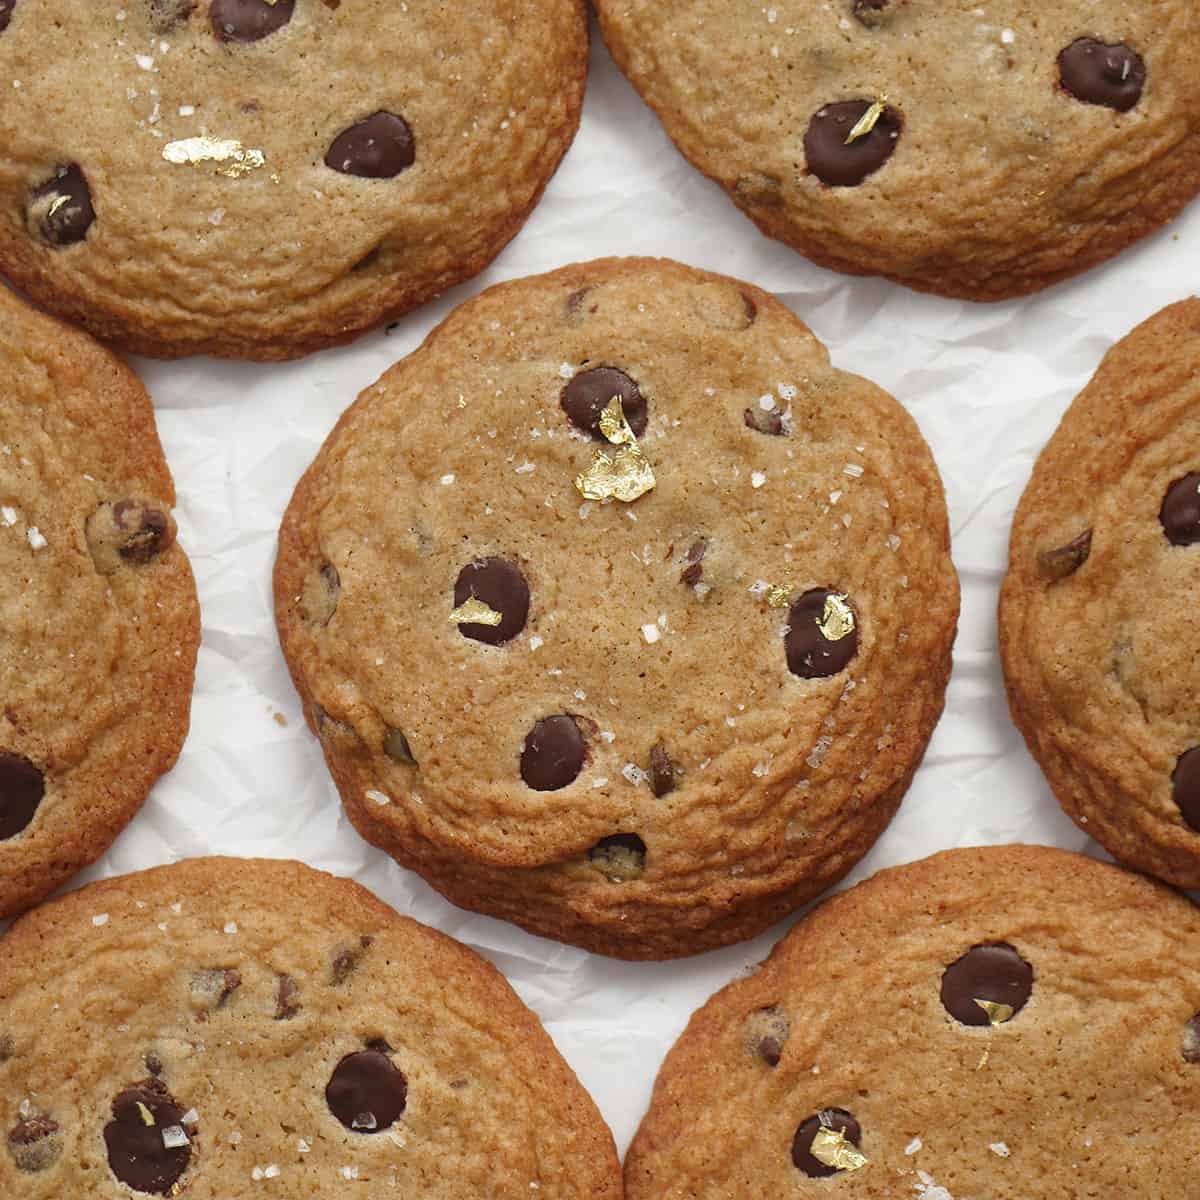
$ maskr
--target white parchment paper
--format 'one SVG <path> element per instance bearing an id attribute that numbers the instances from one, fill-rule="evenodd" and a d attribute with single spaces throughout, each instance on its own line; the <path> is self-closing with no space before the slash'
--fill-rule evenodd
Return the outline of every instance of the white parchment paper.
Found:
<path id="1" fill-rule="evenodd" d="M 917 418 L 944 477 L 964 603 L 945 715 L 899 816 L 848 881 L 953 846 L 1025 840 L 1099 852 L 1062 814 L 1006 714 L 994 618 L 1011 517 L 1036 455 L 1111 343 L 1166 304 L 1200 290 L 1200 206 L 1111 264 L 1030 300 L 983 307 L 917 295 L 890 283 L 835 276 L 765 238 L 680 157 L 594 35 L 591 77 L 580 136 L 525 230 L 487 273 L 385 331 L 287 366 L 256 366 L 195 359 L 177 363 L 135 362 L 155 401 L 161 434 L 177 485 L 179 533 L 198 578 L 204 625 L 190 735 L 178 765 L 105 857 L 73 884 L 205 853 L 291 857 L 359 880 L 395 907 L 474 946 L 494 961 L 540 1017 L 597 1101 L 623 1150 L 643 1114 L 658 1064 L 696 1006 L 768 951 L 787 923 L 753 942 L 672 964 L 621 964 L 530 936 L 506 924 L 460 911 L 359 838 L 345 819 L 315 741 L 307 732 L 278 647 L 272 616 L 270 578 L 278 524 L 295 483 L 345 407 L 392 362 L 414 349 L 450 308 L 489 284 L 608 254 L 659 254 L 743 278 L 778 294 L 827 344 L 837 365 L 870 377 L 897 397 Z"/>

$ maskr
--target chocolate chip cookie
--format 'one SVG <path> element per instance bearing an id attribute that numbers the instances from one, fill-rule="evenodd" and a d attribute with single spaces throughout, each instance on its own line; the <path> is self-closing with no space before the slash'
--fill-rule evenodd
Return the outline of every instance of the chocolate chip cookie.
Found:
<path id="1" fill-rule="evenodd" d="M 470 0 L 452 6 L 373 0 L 0 0 L 0 268 L 46 306 L 130 350 L 166 357 L 198 353 L 269 360 L 292 357 L 351 339 L 376 322 L 399 315 L 484 268 L 519 230 L 568 147 L 578 124 L 586 72 L 587 33 L 582 0 Z"/>
<path id="2" fill-rule="evenodd" d="M 173 483 L 159 443 L 151 402 L 133 372 L 86 336 L 32 310 L 0 286 L 0 876 L 0 915 L 8 916 L 34 903 L 104 852 L 141 806 L 154 782 L 173 765 L 187 732 L 199 630 L 196 590 L 187 559 L 175 540 Z"/>
<path id="3" fill-rule="evenodd" d="M 1200 300 L 1192 299 L 1169 307 L 1136 329 L 1111 350 L 1040 456 L 1015 518 L 1000 611 L 1001 647 L 1011 712 L 1067 814 L 1113 855 L 1182 887 L 1200 887 L 1200 715 L 1195 704 L 1200 637 L 1195 598 L 1200 588 Z"/>
<path id="4" fill-rule="evenodd" d="M 821 906 L 799 923 L 754 975 L 720 990 L 693 1018 L 661 1068 L 650 1107 L 625 1161 L 628 1200 L 724 1200 L 728 1197 L 854 1197 L 869 1200 L 1061 1200 L 1138 1195 L 1174 1200 L 1193 1197 L 1200 1134 L 1195 1115 L 1200 1090 L 1200 913 L 1187 899 L 1140 876 L 1058 849 L 1013 846 L 957 850 L 878 875 Z"/>
<path id="5" fill-rule="evenodd" d="M 907 412 L 870 382 L 831 368 L 826 350 L 794 315 L 762 290 L 666 261 L 613 258 L 492 289 L 456 310 L 418 351 L 385 374 L 343 417 L 299 485 L 282 525 L 275 575 L 276 612 L 284 653 L 351 820 L 362 834 L 459 903 L 607 954 L 649 959 L 688 954 L 753 935 L 842 876 L 869 848 L 897 808 L 941 710 L 959 604 L 942 487 L 928 449 Z"/>
<path id="6" fill-rule="evenodd" d="M 769 5 L 683 0 L 666 8 L 655 0 L 595 0 L 604 35 L 614 56 L 687 158 L 719 184 L 764 233 L 786 242 L 822 266 L 855 274 L 880 274 L 922 291 L 980 301 L 1025 295 L 1104 261 L 1175 216 L 1200 191 L 1200 28 L 1189 0 L 1057 0 L 1032 6 L 1018 0 L 996 0 L 985 7 L 945 0 L 775 0 Z"/>
<path id="7" fill-rule="evenodd" d="M 183 1195 L 224 1200 L 271 1196 L 310 1200 L 346 1195 L 424 1197 L 435 1200 L 504 1195 L 556 1200 L 619 1200 L 622 1182 L 612 1138 L 594 1106 L 535 1018 L 491 965 L 447 937 L 400 916 L 358 885 L 292 863 L 213 858 L 194 860 L 89 886 L 23 917 L 4 939 L 0 975 L 0 1193 L 34 1200 Z"/>

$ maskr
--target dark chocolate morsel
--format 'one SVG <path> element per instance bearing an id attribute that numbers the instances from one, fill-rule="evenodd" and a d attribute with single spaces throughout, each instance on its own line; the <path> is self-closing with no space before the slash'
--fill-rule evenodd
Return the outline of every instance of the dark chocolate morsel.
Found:
<path id="1" fill-rule="evenodd" d="M 757 406 L 744 410 L 744 423 L 750 429 L 768 436 L 781 436 L 785 433 L 782 414 L 775 410 L 766 411 Z"/>
<path id="2" fill-rule="evenodd" d="M 944 970 L 941 986 L 941 1001 L 947 1012 L 962 1024 L 973 1026 L 987 1026 L 995 1023 L 980 1001 L 1011 1007 L 1014 1017 L 1025 1006 L 1032 992 L 1034 977 L 1033 969 L 1012 946 L 1005 943 L 990 943 L 975 946 Z"/>
<path id="3" fill-rule="evenodd" d="M 18 1169 L 23 1172 L 34 1173 L 46 1170 L 54 1164 L 61 1154 L 62 1142 L 58 1135 L 60 1126 L 57 1121 L 47 1115 L 39 1114 L 21 1118 L 7 1135 L 8 1149 Z"/>
<path id="4" fill-rule="evenodd" d="M 829 187 L 856 187 L 886 163 L 896 149 L 903 125 L 901 114 L 892 106 L 886 104 L 871 129 L 850 140 L 851 133 L 872 107 L 872 101 L 852 100 L 827 104 L 814 115 L 804 136 L 805 155 L 809 171 Z"/>
<path id="5" fill-rule="evenodd" d="M 300 1011 L 299 988 L 294 978 L 287 974 L 279 974 L 277 982 L 276 1005 L 274 1019 L 279 1020 L 290 1020 Z"/>
<path id="6" fill-rule="evenodd" d="M 1089 529 L 1065 545 L 1054 549 L 1039 551 L 1038 556 L 1038 565 L 1043 576 L 1052 581 L 1060 581 L 1074 574 L 1085 564 L 1090 556 L 1092 545 L 1093 531 Z"/>
<path id="7" fill-rule="evenodd" d="M 365 119 L 347 128 L 333 140 L 325 157 L 325 165 L 340 173 L 365 178 L 380 179 L 393 178 L 415 162 L 415 142 L 409 125 L 401 116 L 387 111 L 378 111 Z"/>
<path id="8" fill-rule="evenodd" d="M 650 763 L 649 776 L 652 793 L 657 797 L 663 797 L 676 789 L 676 768 L 669 755 L 663 742 L 659 741 L 650 750 Z"/>
<path id="9" fill-rule="evenodd" d="M 459 607 L 474 597 L 502 616 L 501 623 L 495 626 L 473 623 L 460 624 L 457 629 L 466 637 L 491 645 L 500 645 L 509 641 L 522 631 L 527 621 L 530 604 L 530 589 L 521 570 L 513 561 L 500 557 L 491 557 L 470 562 L 460 571 L 454 589 L 454 606 Z"/>
<path id="10" fill-rule="evenodd" d="M 602 839 L 588 853 L 589 862 L 607 876 L 611 882 L 626 882 L 641 875 L 644 871 L 647 851 L 646 845 L 642 838 L 635 834 L 617 834 Z"/>
<path id="11" fill-rule="evenodd" d="M 863 25 L 869 28 L 876 28 L 882 24 L 886 18 L 890 5 L 890 0 L 853 0 L 852 11 L 854 17 Z"/>
<path id="12" fill-rule="evenodd" d="M 587 749 L 583 735 L 576 720 L 570 715 L 560 714 L 539 719 L 527 735 L 520 761 L 520 776 L 531 789 L 538 791 L 554 791 L 566 787 L 576 779 L 584 764 Z"/>
<path id="13" fill-rule="evenodd" d="M 1200 747 L 1187 751 L 1179 758 L 1172 777 L 1173 797 L 1186 822 L 1194 830 L 1200 833 Z"/>
<path id="14" fill-rule="evenodd" d="M 857 654 L 859 635 L 857 616 L 848 630 L 837 621 L 825 622 L 826 610 L 830 599 L 853 612 L 846 597 L 830 589 L 818 588 L 804 593 L 791 605 L 785 643 L 787 664 L 792 673 L 807 679 L 830 677 L 844 670 Z"/>
<path id="15" fill-rule="evenodd" d="M 159 509 L 143 505 L 133 500 L 123 500 L 114 505 L 113 514 L 116 527 L 125 534 L 118 551 L 122 559 L 135 564 L 145 564 L 157 556 L 174 541 L 174 532 L 165 513 Z"/>
<path id="16" fill-rule="evenodd" d="M 1182 1041 L 1182 1055 L 1185 1061 L 1190 1064 L 1200 1064 L 1200 1014 L 1198 1014 L 1185 1024 Z"/>
<path id="17" fill-rule="evenodd" d="M 418 765 L 407 738 L 404 732 L 397 728 L 389 728 L 383 743 L 384 752 L 394 761 L 402 765 L 413 767 Z"/>
<path id="18" fill-rule="evenodd" d="M 765 1064 L 773 1068 L 778 1065 L 790 1033 L 790 1022 L 784 1013 L 774 1006 L 752 1012 L 746 1021 L 746 1036 L 749 1047 Z"/>
<path id="19" fill-rule="evenodd" d="M 0 33 L 3 33 L 9 25 L 16 0 L 0 0 Z"/>
<path id="20" fill-rule="evenodd" d="M 1147 75 L 1145 63 L 1140 55 L 1124 43 L 1109 44 L 1090 38 L 1080 38 L 1062 51 L 1058 58 L 1061 83 L 1065 90 L 1084 103 L 1107 107 L 1119 112 L 1127 112 L 1137 105 L 1142 95 Z"/>
<path id="21" fill-rule="evenodd" d="M 601 415 L 614 398 L 620 399 L 624 415 L 634 435 L 640 438 L 646 429 L 648 415 L 647 404 L 636 382 L 622 370 L 607 366 L 601 366 L 577 373 L 562 390 L 560 403 L 569 420 L 578 428 L 603 441 L 600 425 Z"/>
<path id="22" fill-rule="evenodd" d="M 792 1143 L 792 1161 L 796 1167 L 810 1177 L 823 1178 L 839 1174 L 839 1168 L 823 1163 L 812 1154 L 813 1143 L 820 1129 L 826 1128 L 841 1132 L 847 1141 L 857 1147 L 861 1144 L 861 1127 L 852 1114 L 840 1109 L 827 1109 L 805 1119 L 798 1127 Z"/>
<path id="23" fill-rule="evenodd" d="M 703 561 L 709 545 L 707 539 L 699 539 L 690 546 L 686 556 L 686 565 L 680 575 L 680 581 L 689 586 L 693 586 L 702 579 L 703 571 Z"/>
<path id="24" fill-rule="evenodd" d="M 160 1054 L 155 1050 L 149 1050 L 144 1056 L 144 1062 L 149 1073 L 153 1076 L 161 1076 L 163 1072 L 164 1066 Z"/>
<path id="25" fill-rule="evenodd" d="M 45 786 L 43 773 L 22 755 L 0 750 L 0 840 L 12 838 L 23 831 L 30 824 L 44 795 Z"/>
<path id="26" fill-rule="evenodd" d="M 221 41 L 247 43 L 262 39 L 284 27 L 292 18 L 295 0 L 212 0 L 210 15 L 214 35 Z"/>
<path id="27" fill-rule="evenodd" d="M 187 1169 L 191 1156 L 191 1147 L 182 1124 L 183 1112 L 160 1081 L 150 1078 L 119 1093 L 112 1103 L 113 1118 L 103 1129 L 109 1165 L 116 1178 L 134 1191 L 162 1195 L 168 1194 Z"/>
<path id="28" fill-rule="evenodd" d="M 358 1133 L 373 1134 L 381 1132 L 392 1126 L 405 1110 L 407 1099 L 407 1080 L 386 1054 L 374 1049 L 351 1053 L 342 1059 L 334 1070 L 325 1090 L 326 1101 L 331 1112 L 346 1128 Z"/>
<path id="29" fill-rule="evenodd" d="M 1200 543 L 1200 473 L 1190 473 L 1171 484 L 1166 493 L 1160 511 L 1160 521 L 1166 536 L 1171 543 L 1178 546 L 1187 546 Z"/>
<path id="30" fill-rule="evenodd" d="M 88 181 L 77 162 L 58 166 L 53 177 L 33 189 L 29 196 L 29 225 L 49 244 L 56 247 L 65 247 L 83 241 L 96 218 Z"/>

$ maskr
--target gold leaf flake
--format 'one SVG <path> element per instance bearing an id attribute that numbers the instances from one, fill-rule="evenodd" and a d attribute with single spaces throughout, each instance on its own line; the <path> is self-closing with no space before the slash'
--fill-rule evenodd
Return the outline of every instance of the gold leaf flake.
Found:
<path id="1" fill-rule="evenodd" d="M 465 623 L 478 624 L 497 628 L 503 621 L 503 614 L 494 610 L 484 602 L 472 596 L 450 614 L 451 622 L 461 624 Z"/>
<path id="2" fill-rule="evenodd" d="M 838 642 L 854 633 L 856 625 L 854 614 L 847 601 L 847 596 L 834 594 L 826 598 L 823 614 L 817 625 L 826 640 L 832 642 Z"/>
<path id="3" fill-rule="evenodd" d="M 167 143 L 162 150 L 162 157 L 168 162 L 178 165 L 199 165 L 205 163 L 215 163 L 217 172 L 230 178 L 237 178 L 265 165 L 265 156 L 261 150 L 246 148 L 237 139 L 223 139 L 200 136 Z"/>
<path id="4" fill-rule="evenodd" d="M 781 609 L 787 607 L 790 600 L 792 589 L 790 585 L 782 585 L 770 588 L 766 595 L 768 605 L 773 609 Z"/>
<path id="5" fill-rule="evenodd" d="M 981 1071 L 987 1066 L 990 1056 L 989 1050 L 985 1048 L 975 1071 Z"/>
<path id="6" fill-rule="evenodd" d="M 155 1125 L 155 1119 L 150 1109 L 142 1101 L 135 1101 L 140 1115 L 145 1125 L 152 1127 Z"/>
<path id="7" fill-rule="evenodd" d="M 52 217 L 63 207 L 70 202 L 70 196 L 63 194 L 58 194 L 51 203 L 46 214 L 47 218 Z"/>
<path id="8" fill-rule="evenodd" d="M 868 1158 L 846 1138 L 843 1131 L 823 1126 L 815 1134 L 811 1147 L 811 1154 L 819 1162 L 840 1171 L 851 1171 L 860 1169 L 868 1164 Z"/>
<path id="9" fill-rule="evenodd" d="M 1009 1021 L 1013 1016 L 1015 1011 L 1013 1007 L 1006 1004 L 975 998 L 973 1002 L 984 1011 L 988 1018 L 989 1023 L 994 1027 Z"/>
<path id="10" fill-rule="evenodd" d="M 886 109 L 886 100 L 882 98 L 873 102 L 850 131 L 845 140 L 845 145 L 850 145 L 859 139 L 866 136 L 873 130 Z"/>
<path id="11" fill-rule="evenodd" d="M 595 501 L 614 499 L 627 503 L 633 502 L 657 486 L 653 470 L 643 454 L 635 436 L 625 417 L 620 398 L 614 396 L 600 416 L 600 429 L 605 438 L 618 448 L 614 455 L 604 450 L 597 450 L 588 469 L 576 478 L 575 486 L 585 499 Z"/>

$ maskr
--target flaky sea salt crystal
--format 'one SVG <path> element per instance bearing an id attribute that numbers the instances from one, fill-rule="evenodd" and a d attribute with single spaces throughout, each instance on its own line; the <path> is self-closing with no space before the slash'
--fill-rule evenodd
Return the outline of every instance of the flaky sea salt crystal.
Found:
<path id="1" fill-rule="evenodd" d="M 650 623 L 642 626 L 641 631 L 644 638 L 648 644 L 654 644 L 660 640 L 661 632 L 656 624 Z"/>
<path id="2" fill-rule="evenodd" d="M 101 927 L 107 924 L 109 920 L 109 913 L 101 913 L 92 916 L 92 924 L 96 927 Z"/>
<path id="3" fill-rule="evenodd" d="M 369 789 L 364 793 L 367 799 L 380 806 L 390 805 L 391 799 L 387 794 L 375 789 Z"/>
<path id="4" fill-rule="evenodd" d="M 911 1156 L 919 1152 L 923 1148 L 923 1143 L 920 1137 L 914 1137 L 906 1147 L 904 1152 L 907 1156 Z"/>
<path id="5" fill-rule="evenodd" d="M 5 527 L 10 527 L 16 523 L 18 519 L 18 515 L 16 509 L 10 506 L 0 506 L 0 519 Z"/>
<path id="6" fill-rule="evenodd" d="M 48 544 L 46 539 L 40 532 L 36 526 L 30 526 L 27 531 L 27 538 L 30 545 L 35 551 L 45 548 Z"/>
<path id="7" fill-rule="evenodd" d="M 239 931 L 236 922 L 230 921 L 225 924 L 224 928 L 224 932 L 230 935 L 235 934 Z"/>

